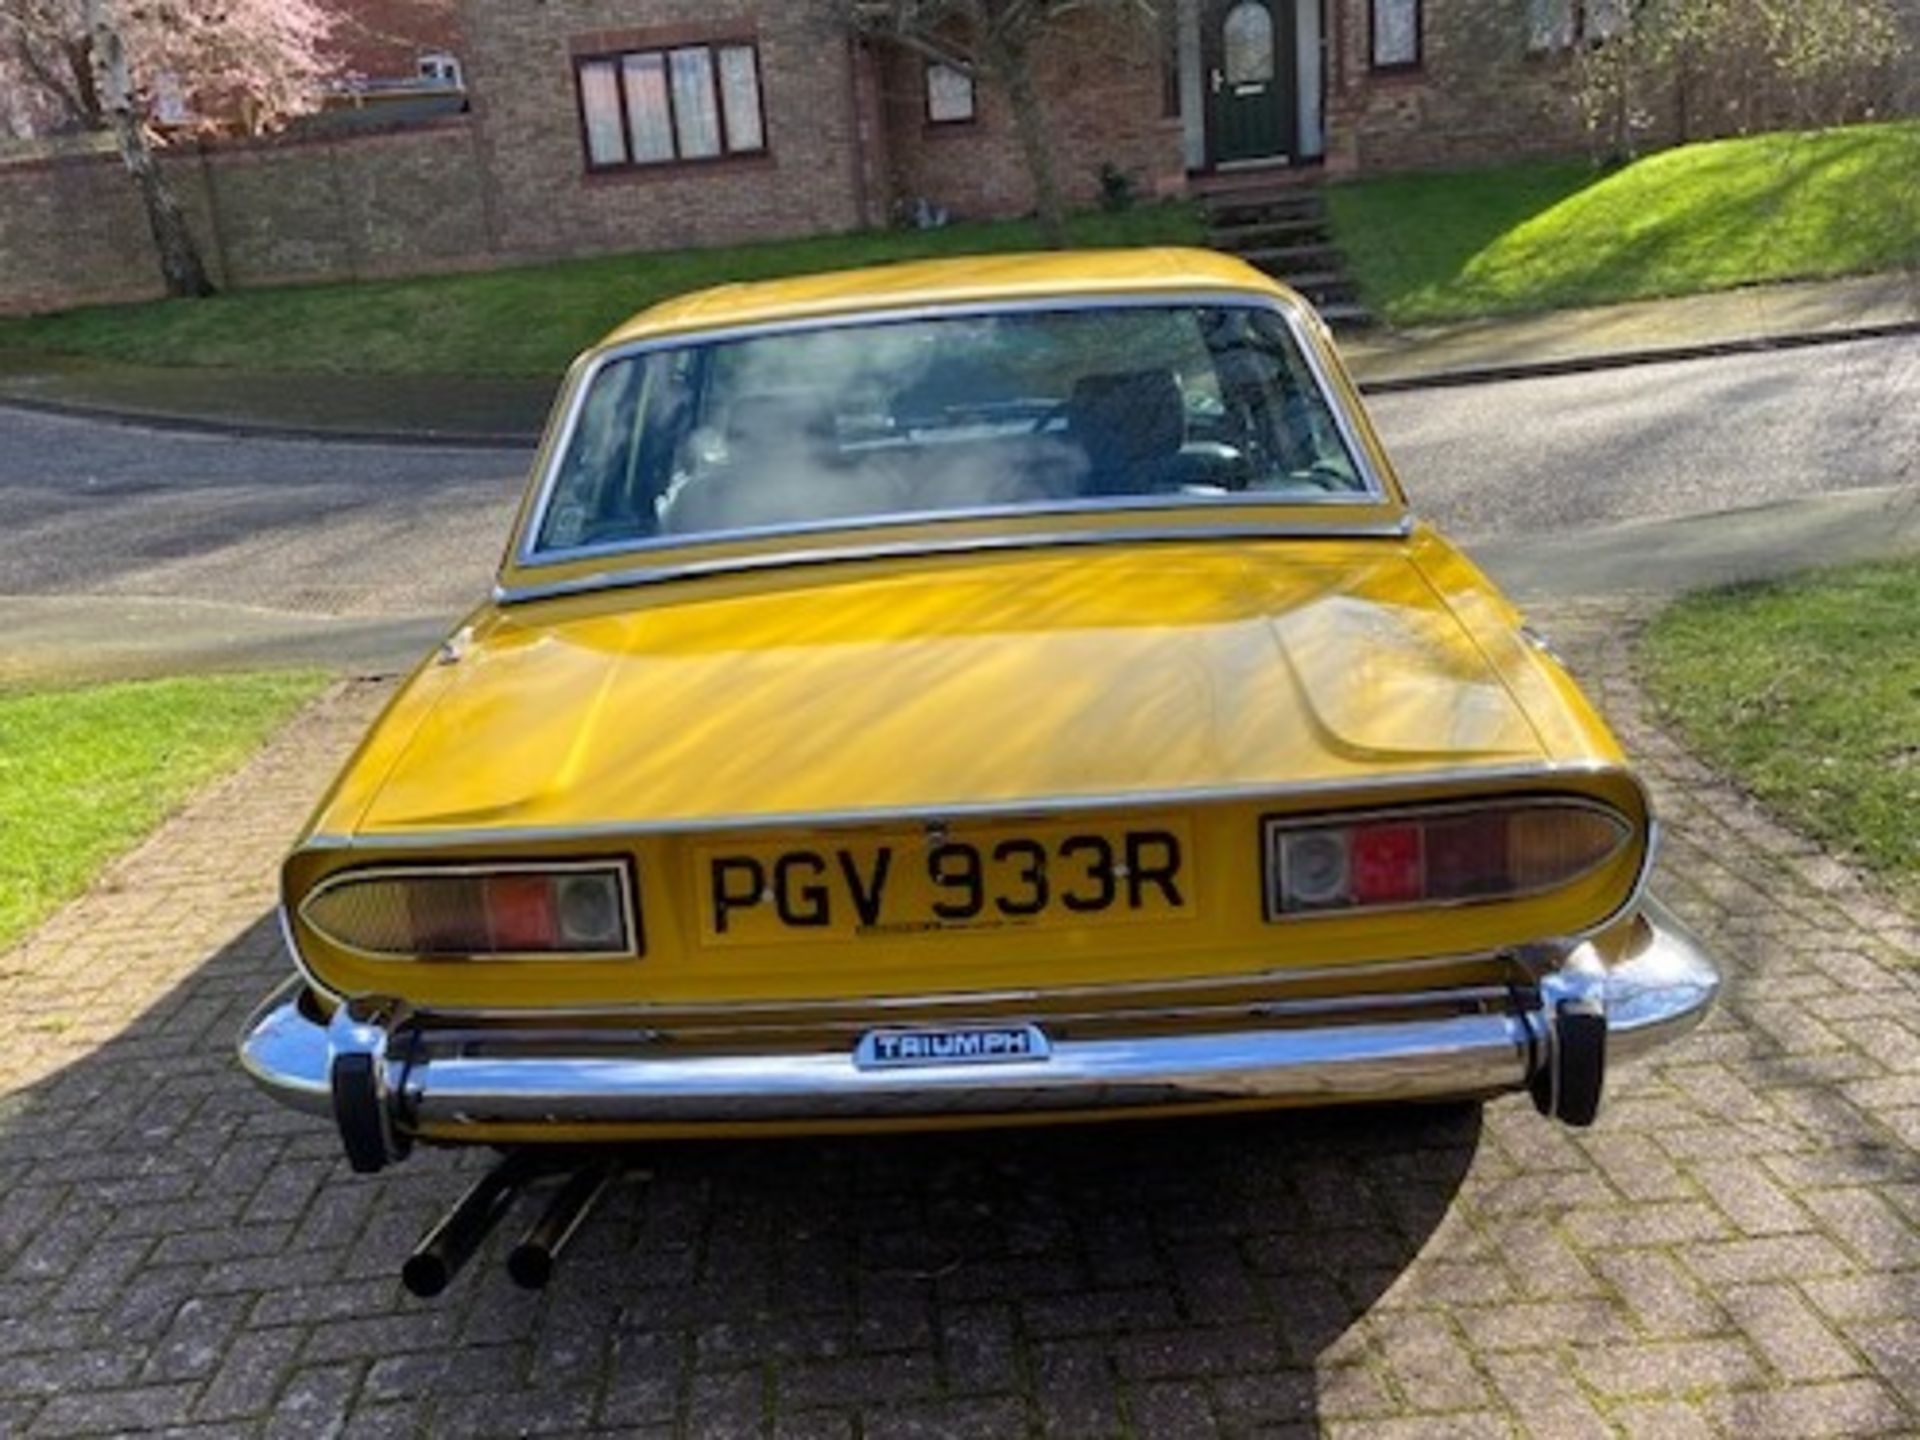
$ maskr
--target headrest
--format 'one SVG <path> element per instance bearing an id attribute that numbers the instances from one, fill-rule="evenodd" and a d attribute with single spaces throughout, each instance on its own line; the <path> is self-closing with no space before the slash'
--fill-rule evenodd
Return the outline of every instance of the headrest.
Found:
<path id="1" fill-rule="evenodd" d="M 1095 469 L 1171 458 L 1179 453 L 1186 436 L 1185 400 L 1173 371 L 1163 369 L 1093 374 L 1081 377 L 1074 385 L 1067 407 L 1069 436 L 1084 449 Z"/>
<path id="2" fill-rule="evenodd" d="M 732 448 L 783 448 L 801 445 L 814 449 L 838 446 L 838 420 L 832 397 L 815 392 L 771 392 L 738 397 L 729 408 L 727 436 Z"/>

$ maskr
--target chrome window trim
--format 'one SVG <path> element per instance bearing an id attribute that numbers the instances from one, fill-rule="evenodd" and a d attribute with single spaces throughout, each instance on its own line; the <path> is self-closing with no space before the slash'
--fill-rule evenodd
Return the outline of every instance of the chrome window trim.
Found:
<path id="1" fill-rule="evenodd" d="M 1038 516 L 1075 511 L 1108 512 L 1122 507 L 1106 501 L 1078 501 L 897 514 L 671 537 L 647 537 L 562 550 L 543 550 L 537 543 L 590 392 L 606 366 L 646 354 L 774 336 L 862 326 L 901 324 L 1002 314 L 1080 313 L 1093 310 L 1198 307 L 1266 310 L 1281 317 L 1326 403 L 1366 492 L 1348 497 L 1292 501 L 1249 501 L 1232 497 L 1168 497 L 1146 508 L 1176 512 L 1224 502 L 1243 506 L 1392 504 L 1395 498 L 1372 463 L 1372 457 L 1309 332 L 1307 315 L 1297 301 L 1256 291 L 1225 288 L 1128 291 L 1108 294 L 958 301 L 948 304 L 885 307 L 702 330 L 691 328 L 616 345 L 594 355 L 573 380 L 564 415 L 547 452 L 534 498 L 513 547 L 512 564 L 520 569 L 540 569 L 608 555 L 676 549 L 801 533 L 900 526 L 958 520 Z"/>
<path id="2" fill-rule="evenodd" d="M 360 959 L 381 963 L 411 964 L 524 962 L 537 964 L 644 959 L 646 950 L 638 903 L 637 860 L 626 856 L 494 862 L 484 861 L 362 866 L 329 874 L 302 897 L 297 908 L 298 921 L 329 946 Z M 350 943 L 313 919 L 309 908 L 333 891 L 350 885 L 389 880 L 530 874 L 545 875 L 596 872 L 616 875 L 621 895 L 625 948 L 614 950 L 581 950 L 418 953 L 374 950 Z"/>
<path id="3" fill-rule="evenodd" d="M 1317 509 L 1375 509 L 1382 503 L 1376 496 L 1352 492 L 1290 495 L 1242 493 L 1175 497 L 1124 495 L 1010 505 L 883 513 L 625 541 L 608 541 L 545 553 L 526 567 L 541 568 L 658 549 L 697 550 L 713 546 L 960 522 L 976 522 L 984 519 L 1227 510 L 1269 511 L 1276 508 Z"/>
<path id="4" fill-rule="evenodd" d="M 1263 816 L 1260 821 L 1264 919 L 1272 925 L 1342 918 L 1368 917 L 1420 910 L 1443 910 L 1525 901 L 1569 887 L 1589 877 L 1617 859 L 1635 834 L 1632 820 L 1610 806 L 1585 796 L 1560 796 L 1528 796 L 1509 801 L 1499 797 L 1357 810 L 1337 810 L 1309 816 Z M 1284 849 L 1278 839 L 1287 831 L 1333 829 L 1380 820 L 1413 819 L 1488 810 L 1571 809 L 1597 813 L 1617 825 L 1619 837 L 1606 855 L 1572 875 L 1549 883 L 1498 894 L 1288 912 L 1282 908 Z"/>
<path id="5" fill-rule="evenodd" d="M 936 557 L 1083 546 L 1179 543 L 1185 541 L 1317 539 L 1405 539 L 1413 530 L 1411 516 L 1367 523 L 1198 525 L 1133 528 L 1104 527 L 1062 532 L 1018 532 L 941 540 L 898 541 L 763 552 L 603 572 L 537 584 L 513 586 L 496 585 L 492 593 L 496 605 L 527 603 L 601 591 L 675 582 L 718 575 L 908 557 Z"/>

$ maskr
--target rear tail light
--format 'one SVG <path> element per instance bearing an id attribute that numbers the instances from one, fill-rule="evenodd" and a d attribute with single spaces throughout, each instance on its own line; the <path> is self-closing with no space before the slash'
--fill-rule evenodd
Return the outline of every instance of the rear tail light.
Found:
<path id="1" fill-rule="evenodd" d="M 1402 811 L 1336 820 L 1268 821 L 1266 842 L 1270 917 L 1519 898 L 1570 884 L 1613 860 L 1632 835 L 1626 819 L 1598 805 L 1569 801 L 1533 801 Z"/>
<path id="2" fill-rule="evenodd" d="M 320 885 L 301 906 L 301 916 L 321 936 L 344 949 L 385 958 L 634 957 L 640 953 L 638 920 L 627 866 L 616 862 L 573 865 L 397 869 L 347 872 Z"/>

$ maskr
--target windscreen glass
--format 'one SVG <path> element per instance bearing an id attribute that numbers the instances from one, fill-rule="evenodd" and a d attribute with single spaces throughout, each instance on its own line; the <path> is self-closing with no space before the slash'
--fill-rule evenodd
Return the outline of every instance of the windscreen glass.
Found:
<path id="1" fill-rule="evenodd" d="M 931 514 L 1162 499 L 1168 504 L 1241 496 L 1303 502 L 1367 494 L 1367 483 L 1283 318 L 1262 308 L 1169 306 L 972 315 L 854 324 L 648 351 L 605 364 L 591 383 L 538 525 L 534 549 L 546 553 L 724 533 Z"/>

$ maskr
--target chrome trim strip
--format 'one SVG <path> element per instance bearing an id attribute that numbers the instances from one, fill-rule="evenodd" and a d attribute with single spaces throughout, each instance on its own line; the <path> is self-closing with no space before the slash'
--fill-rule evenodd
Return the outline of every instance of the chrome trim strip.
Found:
<path id="1" fill-rule="evenodd" d="M 802 567 L 912 557 L 936 557 L 1070 547 L 1239 540 L 1266 541 L 1290 539 L 1404 539 L 1412 533 L 1413 519 L 1407 518 L 1369 523 L 1201 525 L 1125 529 L 1104 527 L 1078 531 L 1022 532 L 940 540 L 900 541 L 764 552 L 605 572 L 538 584 L 509 587 L 496 584 L 491 594 L 496 604 L 505 606 L 597 592 L 739 573 L 756 573 Z"/>
<path id="2" fill-rule="evenodd" d="M 838 1014 L 869 1016 L 904 1011 L 982 1011 L 985 1007 L 1026 1006 L 1075 1019 L 1134 1012 L 1123 1010 L 1070 1012 L 1051 1009 L 1056 1003 L 1188 995 L 1204 997 L 1210 992 L 1399 976 L 1476 964 L 1506 963 L 1516 979 L 1531 983 L 1532 975 L 1517 956 L 1502 950 L 1402 960 L 1206 976 L 1192 979 L 1115 985 L 1093 984 L 991 991 L 958 991 L 783 1001 L 770 1000 L 721 1004 L 641 1004 L 571 1005 L 562 1010 L 539 1012 L 542 1023 L 619 1021 L 636 1027 L 741 1026 L 765 1018 L 767 1024 L 796 1023 L 802 1027 L 817 1023 L 812 1017 Z M 530 1014 L 524 1009 L 466 1009 L 444 1012 L 417 1010 L 430 1023 L 526 1023 Z M 1279 1015 L 1296 1006 L 1320 1005 L 1318 998 L 1239 1001 L 1240 1008 Z M 1411 1003 L 1442 992 L 1424 991 L 1379 991 L 1379 1004 Z M 872 1023 L 870 1018 L 847 1022 L 857 1028 Z M 1366 1003 L 1352 997 L 1341 997 L 1346 1004 Z"/>
<path id="3" fill-rule="evenodd" d="M 410 1019 L 436 1036 L 497 1037 L 536 1024 L 540 1036 L 642 1036 L 679 1043 L 693 1038 L 746 1038 L 757 1033 L 841 1034 L 851 1038 L 876 1030 L 1007 1028 L 1020 1022 L 986 1016 L 982 1007 L 995 1002 L 991 994 L 952 998 L 961 1015 L 901 1017 L 874 1003 L 879 1018 L 864 1004 L 846 1006 L 848 1013 L 822 1020 L 808 1018 L 805 1005 L 783 1013 L 621 1010 L 572 1007 L 559 1011 L 412 1010 Z M 1537 981 L 1517 967 L 1504 983 L 1433 989 L 1189 1003 L 1101 1009 L 1062 1007 L 1056 1002 L 1083 997 L 1069 991 L 1036 992 L 1027 998 L 1029 1009 L 1054 1027 L 1229 1020 L 1295 1020 L 1330 1017 L 1357 1018 L 1366 1013 L 1429 1009 L 1439 1006 L 1495 1006 L 1509 1002 L 1516 989 L 1530 989 Z M 1346 978 L 1360 979 L 1370 972 L 1357 966 Z M 1103 992 L 1116 999 L 1128 991 Z"/>
<path id="4" fill-rule="evenodd" d="M 300 981 L 304 982 L 305 987 L 331 1003 L 339 1003 L 344 997 L 321 980 L 309 964 L 299 947 L 292 923 L 291 908 L 284 897 L 284 887 L 281 903 L 276 907 L 278 924 L 282 940 Z"/>
<path id="5" fill-rule="evenodd" d="M 1087 1109 L 1250 1099 L 1318 1103 L 1486 1093 L 1522 1087 L 1552 1053 L 1551 1021 L 1533 996 L 1516 990 L 1504 1008 L 1390 1021 L 1357 1007 L 1348 1023 L 1086 1040 L 1056 1039 L 1048 1060 L 862 1072 L 849 1048 L 821 1053 L 683 1054 L 637 1037 L 625 1053 L 549 1051 L 537 1027 L 520 1035 L 540 1053 L 515 1055 L 402 1022 L 391 1032 L 408 1040 L 386 1064 L 395 1127 L 458 1140 L 461 1128 L 486 1124 L 701 1123 L 1013 1115 L 1037 1109 Z M 1611 1059 L 1632 1059 L 1698 1024 L 1717 996 L 1721 977 L 1697 941 L 1655 904 L 1644 916 L 1645 942 L 1603 976 Z M 321 1112 L 333 1053 L 327 1027 L 306 1017 L 283 989 L 258 1012 L 241 1041 L 241 1063 L 263 1088 L 293 1107 Z"/>
<path id="6" fill-rule="evenodd" d="M 562 421 L 551 441 L 533 499 L 512 549 L 513 565 L 524 570 L 567 564 L 602 554 L 637 553 L 793 533 L 801 527 L 764 527 L 753 530 L 703 533 L 697 537 L 647 538 L 611 545 L 542 552 L 536 544 L 592 387 L 607 366 L 649 353 L 717 345 L 777 335 L 813 333 L 828 329 L 905 324 L 997 314 L 1076 313 L 1095 310 L 1194 307 L 1258 309 L 1280 316 L 1328 405 L 1355 469 L 1368 488 L 1360 502 L 1399 504 L 1380 474 L 1307 331 L 1308 315 L 1299 301 L 1254 290 L 1221 287 L 1216 289 L 1177 289 L 959 302 L 845 312 L 705 330 L 695 328 L 634 341 L 598 352 L 574 378 Z M 1061 507 L 1044 504 L 873 517 L 827 527 L 838 530 L 868 526 L 1053 513 Z M 1162 503 L 1155 508 L 1181 510 L 1186 502 Z M 1098 503 L 1090 509 L 1118 508 Z"/>
<path id="7" fill-rule="evenodd" d="M 1586 796 L 1527 796 L 1516 800 L 1486 799 L 1355 810 L 1333 810 L 1311 815 L 1262 817 L 1264 918 L 1271 924 L 1395 914 L 1415 910 L 1441 910 L 1534 899 L 1584 880 L 1615 860 L 1635 832 L 1629 819 L 1611 807 Z M 1338 828 L 1384 819 L 1419 819 L 1486 811 L 1510 811 L 1553 808 L 1588 811 L 1612 822 L 1619 833 L 1608 854 L 1573 874 L 1545 884 L 1494 894 L 1432 899 L 1398 903 L 1288 912 L 1281 907 L 1285 872 L 1285 848 L 1275 843 L 1282 832 Z"/>
<path id="8" fill-rule="evenodd" d="M 1189 787 L 1111 795 L 1037 797 L 1032 799 L 928 803 L 835 810 L 597 823 L 572 827 L 502 827 L 403 832 L 366 836 L 314 833 L 300 847 L 315 850 L 404 850 L 487 845 L 535 845 L 656 835 L 697 835 L 758 829 L 810 831 L 938 821 L 1033 818 L 1064 813 L 1145 810 L 1218 803 L 1271 803 L 1336 794 L 1358 797 L 1415 788 L 1451 788 L 1532 780 L 1549 783 L 1569 777 L 1619 775 L 1639 784 L 1629 769 L 1609 762 L 1584 760 L 1535 762 L 1412 772 L 1360 781 L 1350 777 L 1290 783 Z"/>

